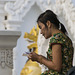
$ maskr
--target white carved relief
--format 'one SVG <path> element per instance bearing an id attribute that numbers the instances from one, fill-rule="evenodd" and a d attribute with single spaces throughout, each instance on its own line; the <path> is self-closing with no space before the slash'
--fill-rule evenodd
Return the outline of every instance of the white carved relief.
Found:
<path id="1" fill-rule="evenodd" d="M 44 7 L 44 10 L 47 9 L 48 5 L 49 7 L 51 2 L 49 1 L 51 0 L 43 0 L 45 1 L 39 0 L 40 1 L 35 0 L 31 1 L 32 0 L 19 0 L 21 1 L 18 0 L 14 3 L 9 3 L 11 2 L 7 3 L 6 2 L 5 9 L 9 14 L 10 15 L 15 16 L 13 15 L 17 16 L 18 15 L 19 16 L 20 14 L 20 18 L 23 18 L 30 7 L 35 3 L 36 3 L 40 6 L 41 5 L 43 7 L 42 10 Z M 40 3 L 41 4 L 39 4 L 39 3 Z M 40 8 L 41 8 L 42 7 L 40 7 Z"/>
<path id="2" fill-rule="evenodd" d="M 4 9 L 5 4 L 8 2 L 14 2 L 16 0 L 0 0 L 0 30 L 5 30 L 6 29 L 5 24 L 6 26 L 5 22 L 4 24 L 5 16 L 7 16 L 7 13 Z"/>
<path id="3" fill-rule="evenodd" d="M 27 6 L 28 2 L 29 1 L 23 0 L 18 1 L 20 0 L 18 0 L 14 3 L 9 3 L 11 2 L 7 3 L 6 2 L 5 9 L 9 14 L 10 15 L 15 16 L 23 14 L 21 13 L 26 6 Z"/>
<path id="4" fill-rule="evenodd" d="M 64 14 L 65 12 L 66 16 L 64 16 L 66 20 L 68 20 L 70 23 L 68 23 L 68 27 L 70 25 L 71 28 L 70 28 L 70 30 L 72 32 L 73 35 L 74 31 L 72 31 L 74 28 L 73 26 L 71 26 L 74 20 L 74 16 L 75 16 L 74 12 L 75 13 L 75 8 L 73 7 L 73 4 L 71 3 L 71 0 L 67 0 L 65 1 L 65 0 L 61 0 L 61 1 L 60 0 L 56 0 L 56 4 L 55 4 L 55 7 L 53 7 L 53 5 L 51 5 L 51 0 L 45 0 L 44 2 L 43 0 L 39 0 L 38 2 L 37 0 L 31 1 L 31 0 L 21 0 L 19 1 L 19 0 L 15 1 L 15 3 L 8 3 L 5 5 L 5 9 L 9 13 L 9 15 L 11 15 L 12 17 L 9 17 L 10 19 L 15 19 L 15 20 L 22 20 L 25 15 L 33 4 L 36 2 L 38 6 L 41 8 L 41 6 L 42 6 L 42 9 L 43 11 L 47 9 L 51 9 L 54 10 L 55 12 L 58 13 L 59 16 L 62 13 L 62 10 L 64 13 L 63 13 Z M 73 20 L 71 23 L 70 20 L 67 19 L 70 19 Z M 73 14 L 70 16 L 70 14 Z M 68 18 L 68 16 L 71 18 Z M 67 11 L 69 11 L 68 13 Z M 42 5 L 40 6 L 40 5 Z M 59 8 L 58 8 L 59 7 Z M 69 14 L 69 15 L 68 15 Z M 71 24 L 71 25 L 70 24 Z M 75 37 L 75 36 L 74 37 Z"/>
<path id="5" fill-rule="evenodd" d="M 11 69 L 13 66 L 13 50 L 11 49 L 7 49 L 5 50 L 6 52 L 6 62 L 5 62 L 7 66 L 9 66 Z"/>
<path id="6" fill-rule="evenodd" d="M 0 63 L 3 69 L 4 67 L 5 69 L 5 50 L 0 50 Z"/>
<path id="7" fill-rule="evenodd" d="M 7 66 L 11 68 L 13 67 L 13 50 L 11 49 L 1 49 L 0 52 L 0 66 L 1 64 L 2 68 L 6 68 L 4 67 Z"/>
<path id="8" fill-rule="evenodd" d="M 6 5 L 5 5 L 5 9 L 9 13 L 9 15 L 15 16 L 10 18 L 16 19 L 15 20 L 18 19 L 21 20 L 25 15 L 29 9 L 36 2 L 40 6 L 41 5 L 42 7 L 44 7 L 41 9 L 46 10 L 46 9 L 53 9 L 54 11 L 57 12 L 58 14 L 61 14 L 62 11 L 65 12 L 66 16 L 64 16 L 66 20 L 67 19 L 69 21 L 68 19 L 70 19 L 73 20 L 72 22 L 74 21 L 74 16 L 75 16 L 74 12 L 75 13 L 75 8 L 73 7 L 73 4 L 71 3 L 71 0 L 66 0 L 66 1 L 65 0 L 62 0 L 60 1 L 60 0 L 56 0 L 56 4 L 55 4 L 56 8 L 50 8 L 54 6 L 49 4 L 51 4 L 51 0 L 45 0 L 43 1 L 43 0 L 39 0 L 38 2 L 37 0 L 33 0 L 32 2 L 31 0 L 20 0 L 20 1 L 19 0 L 15 1 L 15 3 L 6 3 Z M 71 32 L 75 33 L 72 30 L 74 27 L 70 25 L 71 26 Z M 68 14 L 73 14 L 71 16 L 69 15 L 69 17 L 68 17 Z M 39 3 L 41 3 L 39 4 Z M 71 24 L 71 22 L 70 23 Z M 41 8 L 41 7 L 40 7 Z M 59 8 L 58 8 L 59 7 Z M 44 8 L 44 9 L 43 8 Z M 15 17 L 15 18 L 14 17 Z M 68 23 L 69 24 L 69 23 Z"/>

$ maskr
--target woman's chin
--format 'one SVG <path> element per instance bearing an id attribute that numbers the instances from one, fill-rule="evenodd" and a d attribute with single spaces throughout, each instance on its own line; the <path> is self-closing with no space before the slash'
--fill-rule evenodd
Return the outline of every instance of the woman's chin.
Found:
<path id="1" fill-rule="evenodd" d="M 48 37 L 44 36 L 46 40 L 47 38 L 48 40 Z"/>

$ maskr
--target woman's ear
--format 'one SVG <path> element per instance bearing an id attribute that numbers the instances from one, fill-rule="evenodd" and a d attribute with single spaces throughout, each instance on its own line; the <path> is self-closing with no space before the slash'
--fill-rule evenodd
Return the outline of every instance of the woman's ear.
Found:
<path id="1" fill-rule="evenodd" d="M 51 26 L 51 22 L 49 21 L 48 20 L 46 24 L 48 25 L 46 26 L 50 28 Z"/>

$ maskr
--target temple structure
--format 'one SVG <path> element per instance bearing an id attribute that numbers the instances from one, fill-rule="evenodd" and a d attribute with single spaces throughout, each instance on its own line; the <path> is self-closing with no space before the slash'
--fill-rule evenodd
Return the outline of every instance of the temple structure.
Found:
<path id="1" fill-rule="evenodd" d="M 38 15 L 44 11 L 48 9 L 53 10 L 58 16 L 59 20 L 63 23 L 67 30 L 70 38 L 71 38 L 72 41 L 74 46 L 74 55 L 73 66 L 75 66 L 75 8 L 72 2 L 70 1 L 72 0 L 55 0 L 55 3 L 51 2 L 54 0 L 0 0 L 0 75 L 20 75 L 28 58 L 21 55 L 26 51 L 28 51 L 27 47 L 27 43 L 24 38 L 25 31 L 29 33 L 33 27 L 37 25 L 36 22 Z M 45 51 L 43 51 L 43 47 L 46 50 L 47 50 L 48 46 L 48 44 L 49 40 L 46 40 L 39 32 L 38 38 L 38 42 L 37 40 L 38 46 L 38 53 L 46 56 L 45 52 L 47 51 Z M 42 72 L 44 71 L 46 67 L 42 68 L 43 66 L 41 65 Z"/>

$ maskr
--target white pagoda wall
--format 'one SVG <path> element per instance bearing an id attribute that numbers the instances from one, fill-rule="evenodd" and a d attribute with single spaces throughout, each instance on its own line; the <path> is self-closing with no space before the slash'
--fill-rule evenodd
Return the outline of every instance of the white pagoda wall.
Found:
<path id="1" fill-rule="evenodd" d="M 13 73 L 11 71 L 12 70 L 11 68 L 10 72 L 9 74 L 11 75 L 11 72 L 13 74 L 12 75 L 21 75 L 20 74 L 20 73 L 26 62 L 27 59 L 28 58 L 21 55 L 26 51 L 27 51 L 29 50 L 25 47 L 27 47 L 27 43 L 23 37 L 24 37 L 24 33 L 26 32 L 30 32 L 30 31 L 34 25 L 35 27 L 36 25 L 36 20 L 39 14 L 43 11 L 49 8 L 50 9 L 51 9 L 57 12 L 57 14 L 63 19 L 60 19 L 63 24 L 67 26 L 66 27 L 69 33 L 70 38 L 73 40 L 74 46 L 75 48 L 75 40 L 74 40 L 75 38 L 72 37 L 75 36 L 75 30 L 73 30 L 73 34 L 72 35 L 72 30 L 71 28 L 75 29 L 72 27 L 72 23 L 70 26 L 67 24 L 67 20 L 69 20 L 65 18 L 69 18 L 70 14 L 68 17 L 65 17 L 62 13 L 60 16 L 61 10 L 63 13 L 63 7 L 61 6 L 61 2 L 62 4 L 66 1 L 64 0 L 57 0 L 58 1 L 57 4 L 53 4 L 55 5 L 55 10 L 54 7 L 50 2 L 51 0 L 5 0 L 0 0 L 1 1 L 0 6 L 1 6 L 0 9 L 1 10 L 0 13 L 1 14 L 0 19 L 0 31 L 2 28 L 2 30 L 4 29 L 5 31 L 5 25 L 7 28 L 7 30 L 18 31 L 20 30 L 22 33 L 21 37 L 19 38 L 17 44 L 16 48 L 14 48 L 13 52 L 14 56 L 13 54 L 13 61 L 14 59 L 13 63 Z M 2 75 L 3 71 L 1 70 L 3 70 L 8 69 L 8 71 L 6 70 L 5 73 L 7 72 L 7 75 L 9 70 L 9 69 L 7 68 L 3 69 L 0 69 L 1 73 L 0 71 L 1 75 Z M 7 16 L 8 18 L 8 20 L 4 22 L 4 17 Z M 25 1 L 30 1 L 26 4 L 28 5 L 26 5 Z M 71 0 L 65 0 L 69 2 Z M 74 61 L 73 65 L 74 64 L 75 66 L 75 60 Z M 52 1 L 54 2 L 55 0 L 52 0 Z M 64 6 L 67 6 L 67 2 L 66 5 Z M 44 40 L 46 39 L 43 39 L 43 36 L 42 39 Z M 43 48 L 42 46 L 41 51 Z M 74 55 L 74 59 L 75 59 L 75 57 Z M 35 1 L 35 5 L 34 3 Z M 37 5 L 38 3 L 38 7 Z M 4 6 L 5 4 L 5 8 Z M 59 10 L 58 8 L 59 6 Z M 8 3 L 9 2 L 11 3 Z M 64 12 L 65 14 L 65 11 Z M 74 23 L 75 25 L 75 22 Z"/>

